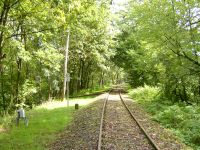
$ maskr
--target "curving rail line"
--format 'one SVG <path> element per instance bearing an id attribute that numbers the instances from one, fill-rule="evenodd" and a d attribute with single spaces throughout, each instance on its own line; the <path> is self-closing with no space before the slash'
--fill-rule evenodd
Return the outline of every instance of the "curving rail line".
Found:
<path id="1" fill-rule="evenodd" d="M 148 140 L 149 142 L 155 150 L 160 150 L 158 146 L 157 146 L 153 140 L 147 133 L 144 128 L 143 128 L 139 122 L 134 116 L 133 114 L 128 107 L 124 101 L 121 95 L 121 89 L 117 92 L 119 92 L 119 95 L 122 103 L 124 107 L 128 112 L 129 113 L 131 118 L 134 120 L 135 120 L 136 123 L 141 130 L 142 132 Z M 103 129 L 104 117 L 106 109 L 107 102 L 110 94 L 112 90 L 111 89 L 107 95 L 106 95 L 103 106 L 102 112 L 100 125 L 99 136 L 98 141 L 97 150 L 101 150 L 102 146 L 102 135 Z"/>

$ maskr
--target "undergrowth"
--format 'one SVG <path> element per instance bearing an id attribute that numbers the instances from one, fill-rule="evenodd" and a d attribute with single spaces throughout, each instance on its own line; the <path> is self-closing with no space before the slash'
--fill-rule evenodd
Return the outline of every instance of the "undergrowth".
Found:
<path id="1" fill-rule="evenodd" d="M 110 89 L 110 86 L 105 86 L 101 87 L 97 86 L 97 87 L 86 89 L 84 89 L 75 94 L 72 95 L 72 97 L 87 96 L 85 95 L 96 94 L 97 93 L 98 95 L 98 93 L 106 91 Z"/>
<path id="2" fill-rule="evenodd" d="M 158 87 L 154 87 L 146 86 L 144 87 L 140 87 L 136 89 L 130 90 L 129 94 L 130 94 L 133 99 L 138 103 L 143 106 L 144 109 L 151 115 L 153 119 L 161 124 L 165 127 L 170 129 L 186 144 L 197 150 L 198 149 L 200 149 L 200 107 L 195 105 L 188 106 L 188 105 L 179 102 L 175 103 L 161 96 L 160 91 Z"/>

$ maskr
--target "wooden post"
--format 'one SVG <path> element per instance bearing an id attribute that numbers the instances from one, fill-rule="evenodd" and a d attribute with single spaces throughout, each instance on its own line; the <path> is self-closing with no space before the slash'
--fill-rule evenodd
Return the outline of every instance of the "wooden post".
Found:
<path id="1" fill-rule="evenodd" d="M 75 106 L 75 110 L 78 110 L 79 108 L 79 104 L 76 103 Z"/>

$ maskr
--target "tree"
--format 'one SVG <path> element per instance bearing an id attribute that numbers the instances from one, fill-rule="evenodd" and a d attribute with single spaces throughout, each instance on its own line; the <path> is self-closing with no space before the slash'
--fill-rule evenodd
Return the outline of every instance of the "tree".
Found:
<path id="1" fill-rule="evenodd" d="M 110 65 L 109 61 L 111 56 L 112 39 L 108 32 L 109 20 L 109 7 L 110 3 L 105 1 L 87 0 L 76 0 L 72 1 L 58 0 L 43 1 L 39 0 L 32 1 L 28 0 L 5 0 L 0 2 L 0 71 L 1 75 L 0 80 L 0 110 L 1 114 L 11 112 L 15 109 L 15 104 L 24 103 L 31 107 L 54 97 L 59 98 L 62 94 L 63 76 L 59 75 L 63 74 L 64 54 L 64 49 L 67 35 L 66 30 L 70 27 L 71 36 L 70 41 L 69 63 L 68 68 L 69 72 L 71 75 L 70 90 L 71 94 L 76 93 L 83 89 L 92 88 L 97 86 L 106 84 L 105 77 L 113 78 L 109 75 L 113 73 L 109 68 Z M 68 10 L 70 6 L 71 11 Z"/>
<path id="2" fill-rule="evenodd" d="M 189 104 L 191 102 L 199 102 L 199 93 L 197 89 L 199 89 L 199 46 L 198 42 L 199 38 L 199 15 L 200 9 L 199 4 L 196 0 L 188 1 L 177 1 L 173 0 L 161 1 L 157 0 L 151 1 L 147 0 L 145 1 L 134 1 L 130 2 L 130 7 L 128 12 L 122 21 L 126 21 L 128 23 L 128 27 L 124 28 L 119 38 L 122 43 L 117 51 L 120 57 L 124 56 L 132 58 L 133 61 L 129 63 L 133 67 L 128 67 L 127 71 L 133 79 L 131 82 L 137 82 L 137 80 L 141 79 L 142 83 L 138 84 L 134 83 L 134 85 L 139 86 L 144 84 L 157 85 L 162 85 L 163 95 L 175 101 L 180 100 Z M 125 51 L 121 56 L 120 51 Z"/>

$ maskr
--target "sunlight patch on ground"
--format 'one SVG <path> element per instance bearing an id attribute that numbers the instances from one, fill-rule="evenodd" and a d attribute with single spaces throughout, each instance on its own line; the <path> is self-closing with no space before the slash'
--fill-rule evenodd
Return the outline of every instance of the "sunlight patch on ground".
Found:
<path id="1" fill-rule="evenodd" d="M 122 98 L 127 101 L 132 101 L 133 103 L 134 99 L 132 99 L 128 96 L 130 95 L 125 94 L 121 94 Z"/>
<path id="2" fill-rule="evenodd" d="M 0 124 L 0 133 L 6 132 L 6 129 L 2 126 Z"/>
<path id="3" fill-rule="evenodd" d="M 104 99 L 107 94 L 102 94 L 94 98 L 83 99 L 79 98 L 71 100 L 69 100 L 69 106 L 74 106 L 75 104 L 79 104 L 79 106 L 82 106 L 87 105 L 95 101 L 100 99 Z M 67 100 L 63 101 L 49 101 L 45 103 L 44 103 L 36 108 L 37 109 L 45 108 L 46 109 L 54 109 L 63 107 L 67 107 Z"/>
<path id="4" fill-rule="evenodd" d="M 120 101 L 120 98 L 118 94 L 110 94 L 108 98 L 108 100 L 113 101 Z"/>

